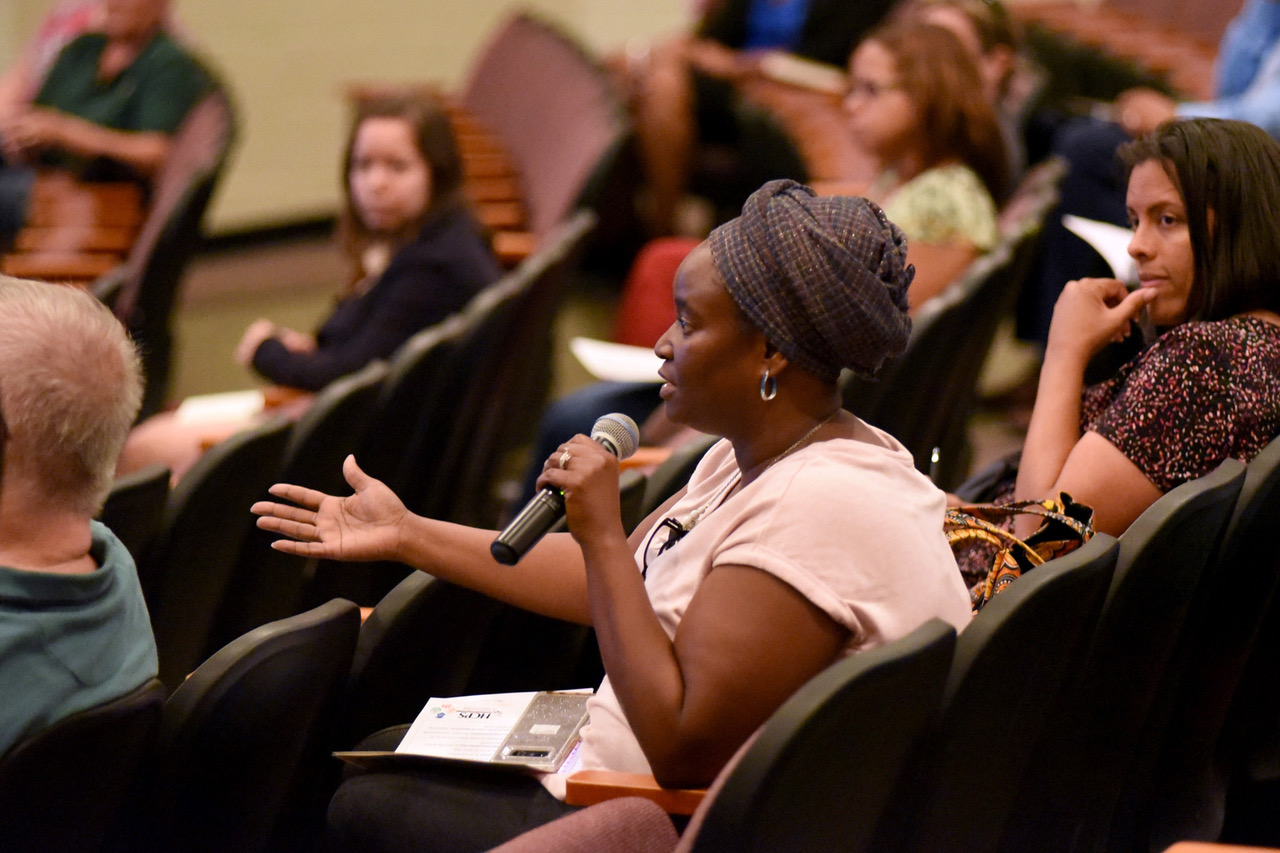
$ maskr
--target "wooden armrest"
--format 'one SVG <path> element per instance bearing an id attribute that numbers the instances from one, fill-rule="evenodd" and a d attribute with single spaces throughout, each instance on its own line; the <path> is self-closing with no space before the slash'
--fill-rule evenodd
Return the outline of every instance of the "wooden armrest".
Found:
<path id="1" fill-rule="evenodd" d="M 122 256 L 128 253 L 137 235 L 136 228 L 124 226 L 71 225 L 66 227 L 50 226 L 29 226 L 22 229 L 15 238 L 14 249 L 16 253 L 41 252 L 112 252 Z"/>
<path id="2" fill-rule="evenodd" d="M 517 202 L 486 202 L 473 205 L 477 217 L 486 228 L 493 231 L 515 231 L 522 230 L 526 221 L 522 205 Z"/>
<path id="3" fill-rule="evenodd" d="M 143 220 L 142 194 L 138 186 L 127 182 L 79 182 L 67 174 L 55 173 L 40 173 L 32 187 L 25 224 L 29 226 L 61 226 L 73 225 L 127 227 L 137 228 Z"/>
<path id="4" fill-rule="evenodd" d="M 1165 849 L 1165 853 L 1275 853 L 1276 847 L 1240 847 L 1234 844 L 1220 844 L 1215 841 L 1179 841 L 1179 843 Z"/>
<path id="5" fill-rule="evenodd" d="M 120 256 L 113 253 L 32 252 L 6 255 L 0 262 L 0 271 L 11 276 L 49 281 L 64 281 L 87 282 L 106 274 L 121 262 Z"/>
<path id="6" fill-rule="evenodd" d="M 269 410 L 283 407 L 304 399 L 309 400 L 314 397 L 313 393 L 289 386 L 271 385 L 263 388 L 264 409 Z"/>
<path id="7" fill-rule="evenodd" d="M 493 235 L 493 249 L 501 264 L 507 267 L 513 267 L 534 252 L 537 246 L 537 239 L 535 235 L 529 232 L 515 231 L 499 231 Z"/>
<path id="8" fill-rule="evenodd" d="M 469 180 L 463 185 L 469 198 L 478 203 L 487 202 L 522 201 L 522 193 L 517 180 L 513 177 L 488 177 Z"/>
<path id="9" fill-rule="evenodd" d="M 705 796 L 705 789 L 669 789 L 660 787 L 651 775 L 602 770 L 581 770 L 567 778 L 566 803 L 577 806 L 587 806 L 615 798 L 629 796 L 639 796 L 653 801 L 670 814 L 691 815 Z"/>
<path id="10" fill-rule="evenodd" d="M 512 178 L 515 174 L 515 170 L 508 157 L 500 151 L 490 150 L 468 151 L 464 149 L 461 153 L 462 158 L 464 175 L 469 179 L 496 178 Z"/>

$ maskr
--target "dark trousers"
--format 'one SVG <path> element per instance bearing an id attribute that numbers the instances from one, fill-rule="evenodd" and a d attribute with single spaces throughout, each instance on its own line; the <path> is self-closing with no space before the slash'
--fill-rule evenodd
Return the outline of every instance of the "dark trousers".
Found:
<path id="1" fill-rule="evenodd" d="M 347 853 L 464 853 L 486 851 L 528 830 L 576 810 L 552 796 L 534 776 L 510 768 L 445 764 L 433 768 L 355 773 L 341 783 L 329 806 L 325 849 Z M 357 749 L 394 749 L 408 727 L 398 727 L 370 736 Z"/>

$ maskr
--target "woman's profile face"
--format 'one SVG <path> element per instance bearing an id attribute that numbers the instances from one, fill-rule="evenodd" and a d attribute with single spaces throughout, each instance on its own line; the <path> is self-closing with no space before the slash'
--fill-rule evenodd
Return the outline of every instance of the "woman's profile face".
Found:
<path id="1" fill-rule="evenodd" d="M 372 117 L 362 121 L 355 135 L 348 178 L 350 192 L 355 212 L 365 227 L 374 232 L 394 232 L 421 216 L 426 209 L 430 198 L 431 178 L 429 165 L 415 144 L 413 128 L 407 120 L 394 117 Z"/>
<path id="2" fill-rule="evenodd" d="M 761 361 L 765 350 L 764 335 L 751 327 L 721 282 L 713 264 L 709 246 L 705 241 L 687 257 L 678 270 L 673 285 L 676 320 L 655 345 L 655 353 L 665 362 L 659 372 L 664 381 L 660 391 L 668 416 L 674 421 L 715 434 L 725 434 L 717 425 L 737 418 L 744 400 L 756 393 L 762 377 Z"/>
<path id="3" fill-rule="evenodd" d="M 1142 287 L 1154 289 L 1157 295 L 1148 305 L 1149 318 L 1157 326 L 1174 326 L 1186 320 L 1188 303 L 1194 280 L 1194 259 L 1185 205 L 1180 193 L 1159 161 L 1148 160 L 1137 165 L 1131 172 L 1126 199 L 1129 220 L 1134 232 L 1127 251 L 1137 261 L 1139 281 Z"/>
<path id="4" fill-rule="evenodd" d="M 869 39 L 858 46 L 850 61 L 850 88 L 844 102 L 850 132 L 856 143 L 881 158 L 900 155 L 904 147 L 916 147 L 920 121 L 919 109 L 903 86 L 898 70 L 896 57 L 881 43 Z"/>

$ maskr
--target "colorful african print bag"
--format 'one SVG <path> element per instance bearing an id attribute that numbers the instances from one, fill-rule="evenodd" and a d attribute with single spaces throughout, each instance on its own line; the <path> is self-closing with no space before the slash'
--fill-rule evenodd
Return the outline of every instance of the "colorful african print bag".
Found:
<path id="1" fill-rule="evenodd" d="M 1056 499 L 1018 501 L 1005 504 L 975 504 L 951 508 L 946 511 L 944 530 L 953 551 L 982 542 L 995 547 L 995 555 L 985 580 L 971 588 L 971 602 L 974 613 L 1024 573 L 1046 561 L 1073 551 L 1093 536 L 1092 508 L 1075 502 L 1064 492 Z M 1015 516 L 1026 514 L 1042 517 L 1041 525 L 1029 536 L 1021 540 L 1010 531 Z"/>

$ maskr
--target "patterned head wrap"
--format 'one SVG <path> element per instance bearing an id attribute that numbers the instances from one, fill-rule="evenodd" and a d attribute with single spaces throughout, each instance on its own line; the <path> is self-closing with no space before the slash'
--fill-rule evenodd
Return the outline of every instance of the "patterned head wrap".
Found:
<path id="1" fill-rule="evenodd" d="M 915 271 L 906 262 L 906 238 L 875 203 L 859 197 L 819 197 L 809 188 L 787 179 L 766 183 L 745 202 L 741 216 L 715 229 L 708 238 L 714 264 L 735 303 L 788 359 L 821 379 L 834 382 L 843 366 L 870 377 L 886 358 L 898 355 L 905 349 L 912 325 L 907 313 L 907 290 Z"/>

